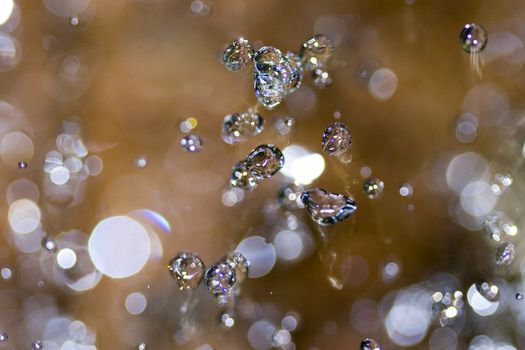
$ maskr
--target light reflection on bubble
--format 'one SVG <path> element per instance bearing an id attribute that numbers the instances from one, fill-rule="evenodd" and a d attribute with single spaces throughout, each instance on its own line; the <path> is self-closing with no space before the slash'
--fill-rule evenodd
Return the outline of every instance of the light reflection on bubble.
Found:
<path id="1" fill-rule="evenodd" d="M 468 214 L 479 217 L 487 214 L 492 211 L 497 201 L 497 195 L 492 190 L 489 184 L 484 181 L 475 181 L 466 185 L 461 194 L 460 201 L 462 209 Z"/>
<path id="2" fill-rule="evenodd" d="M 475 284 L 472 284 L 467 292 L 467 299 L 469 304 L 472 308 L 474 312 L 481 316 L 488 316 L 494 314 L 498 308 L 499 304 L 499 301 L 490 301 L 484 297 L 477 289 Z"/>
<path id="3" fill-rule="evenodd" d="M 384 101 L 388 100 L 392 97 L 395 92 L 397 88 L 398 80 L 396 74 L 392 70 L 385 68 L 381 68 L 373 72 L 373 73 L 368 84 L 369 91 L 371 95 L 375 98 L 380 101 Z"/>
<path id="4" fill-rule="evenodd" d="M 97 269 L 107 276 L 114 278 L 123 278 L 131 276 L 139 272 L 144 266 L 150 257 L 151 251 L 151 244 L 149 236 L 144 227 L 136 221 L 126 216 L 115 216 L 103 220 L 94 228 L 90 237 L 88 245 L 89 253 L 92 260 Z"/>
<path id="5" fill-rule="evenodd" d="M 292 178 L 297 185 L 306 185 L 311 183 L 323 173 L 325 166 L 324 158 L 319 154 L 310 152 L 306 149 L 298 145 L 291 145 L 286 147 L 283 151 L 284 156 L 286 160 L 284 167 L 279 171 L 286 176 Z"/>
<path id="6" fill-rule="evenodd" d="M 432 300 L 426 290 L 416 287 L 410 287 L 410 288 L 400 291 L 395 298 L 393 305 L 389 311 L 384 321 L 385 327 L 389 336 L 393 342 L 401 346 L 411 346 L 416 344 L 423 340 L 430 324 L 432 312 Z"/>
<path id="7" fill-rule="evenodd" d="M 145 296 L 141 293 L 137 292 L 133 292 L 128 295 L 125 300 L 125 307 L 128 312 L 133 315 L 138 315 L 142 313 L 145 309 L 147 305 L 147 301 Z"/>
<path id="8" fill-rule="evenodd" d="M 21 160 L 28 162 L 32 159 L 34 153 L 34 149 L 32 140 L 25 134 L 21 132 L 15 131 L 17 132 L 12 132 L 4 136 L 0 144 L 0 155 L 3 162 L 7 165 L 13 167 L 17 166 Z"/>
<path id="9" fill-rule="evenodd" d="M 8 220 L 11 228 L 15 233 L 22 234 L 26 234 L 32 232 L 37 229 L 40 224 L 41 217 L 41 213 L 39 207 L 32 201 L 28 199 L 20 199 L 15 201 L 9 206 L 8 215 Z"/>
<path id="10" fill-rule="evenodd" d="M 265 237 L 260 236 L 253 236 L 245 238 L 241 241 L 235 250 L 243 254 L 250 263 L 250 269 L 249 267 L 248 277 L 253 278 L 261 277 L 269 273 L 272 269 L 276 261 L 276 253 L 272 243 L 266 243 Z"/>

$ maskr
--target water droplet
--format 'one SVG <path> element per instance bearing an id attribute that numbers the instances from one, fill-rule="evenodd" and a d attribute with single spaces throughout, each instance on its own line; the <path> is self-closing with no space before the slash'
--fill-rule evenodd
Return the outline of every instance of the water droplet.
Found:
<path id="1" fill-rule="evenodd" d="M 300 51 L 300 56 L 302 57 L 304 64 L 304 68 L 309 71 L 317 68 L 325 66 L 329 60 L 332 56 L 333 52 L 333 44 L 329 38 L 322 34 L 316 34 L 302 44 Z"/>
<path id="2" fill-rule="evenodd" d="M 29 166 L 28 165 L 25 161 L 22 161 L 18 162 L 18 168 L 21 169 L 25 169 Z"/>
<path id="3" fill-rule="evenodd" d="M 4 342 L 8 340 L 8 334 L 6 332 L 2 332 L 1 334 L 0 332 L 0 343 Z"/>
<path id="4" fill-rule="evenodd" d="M 235 187 L 242 188 L 248 191 L 251 191 L 257 187 L 259 180 L 247 167 L 246 162 L 243 161 L 236 163 L 232 169 L 232 173 L 230 179 L 230 186 Z"/>
<path id="5" fill-rule="evenodd" d="M 146 350 L 146 345 L 145 343 L 141 343 L 137 346 L 137 350 Z"/>
<path id="6" fill-rule="evenodd" d="M 466 52 L 471 53 L 477 53 L 484 49 L 487 43 L 488 39 L 487 32 L 482 26 L 472 23 L 469 24 L 466 24 L 460 33 L 460 42 L 462 47 Z"/>
<path id="7" fill-rule="evenodd" d="M 248 168 L 256 177 L 263 178 L 268 178 L 272 176 L 284 166 L 285 159 L 280 149 L 274 145 L 270 144 L 265 144 L 257 146 L 246 158 L 246 164 Z"/>
<path id="8" fill-rule="evenodd" d="M 312 79 L 314 83 L 315 86 L 320 89 L 325 89 L 331 86 L 333 82 L 333 80 L 331 76 L 328 71 L 327 71 L 323 68 L 316 68 L 316 69 L 312 71 Z"/>
<path id="9" fill-rule="evenodd" d="M 250 263 L 242 253 L 236 251 L 228 255 L 224 260 L 235 270 L 235 274 L 237 282 L 242 282 L 247 277 L 249 269 Z"/>
<path id="10" fill-rule="evenodd" d="M 71 17 L 70 20 L 70 24 L 74 26 L 77 26 L 79 23 L 79 18 L 77 17 Z"/>
<path id="11" fill-rule="evenodd" d="M 224 118 L 222 130 L 222 136 L 225 142 L 231 144 L 245 140 L 250 137 L 257 135 L 263 131 L 264 127 L 264 119 L 260 114 L 249 111 L 247 112 L 229 114 Z"/>
<path id="12" fill-rule="evenodd" d="M 205 278 L 207 287 L 214 296 L 219 298 L 225 296 L 229 295 L 232 288 L 236 281 L 236 277 L 235 270 L 230 264 L 224 261 L 220 261 L 209 268 L 206 273 Z"/>
<path id="13" fill-rule="evenodd" d="M 303 77 L 302 59 L 298 54 L 288 51 L 284 58 L 290 65 L 292 69 L 291 78 L 287 86 L 287 92 L 288 94 L 293 92 L 299 88 L 301 84 Z"/>
<path id="14" fill-rule="evenodd" d="M 187 252 L 181 252 L 170 261 L 168 265 L 168 268 L 171 274 L 176 280 L 181 290 L 197 288 L 204 276 L 204 265 L 201 259 L 195 254 Z"/>
<path id="15" fill-rule="evenodd" d="M 380 350 L 382 349 L 378 342 L 373 339 L 369 338 L 367 338 L 363 340 L 360 345 L 360 350 Z"/>
<path id="16" fill-rule="evenodd" d="M 54 239 L 54 238 L 47 236 L 45 236 L 42 240 L 41 245 L 42 243 L 42 246 L 47 252 L 54 253 L 57 251 L 57 245 L 55 240 Z"/>
<path id="17" fill-rule="evenodd" d="M 291 210 L 305 207 L 304 203 L 301 200 L 301 195 L 305 189 L 303 187 L 298 185 L 290 184 L 281 189 L 278 198 L 280 205 L 285 208 Z"/>
<path id="18" fill-rule="evenodd" d="M 330 225 L 338 223 L 352 215 L 357 209 L 355 201 L 350 197 L 345 196 L 341 194 L 332 193 L 319 188 L 305 191 L 301 196 L 301 200 L 306 207 L 313 221 L 320 225 Z"/>
<path id="19" fill-rule="evenodd" d="M 402 184 L 399 190 L 399 194 L 403 197 L 411 197 L 413 193 L 413 188 L 409 183 L 405 183 L 403 184 Z"/>
<path id="20" fill-rule="evenodd" d="M 509 174 L 502 174 L 496 173 L 498 174 L 495 174 L 494 178 L 491 184 L 491 188 L 493 192 L 497 195 L 499 195 L 505 192 L 509 189 L 513 182 L 513 177 Z"/>
<path id="21" fill-rule="evenodd" d="M 364 181 L 364 191 L 367 196 L 371 199 L 375 199 L 379 197 L 380 197 L 383 192 L 384 188 L 384 184 L 380 179 L 376 178 L 369 178 Z"/>
<path id="22" fill-rule="evenodd" d="M 202 140 L 200 136 L 194 134 L 190 134 L 183 137 L 180 142 L 182 147 L 187 151 L 190 152 L 196 152 L 201 150 L 203 144 Z"/>
<path id="23" fill-rule="evenodd" d="M 515 250 L 514 245 L 510 242 L 504 242 L 499 245 L 499 246 L 496 251 L 496 263 L 499 265 L 510 265 L 513 261 L 515 257 Z"/>
<path id="24" fill-rule="evenodd" d="M 275 120 L 274 125 L 275 128 L 278 133 L 282 135 L 286 135 L 289 134 L 295 124 L 295 119 L 292 117 L 287 116 L 285 117 L 279 117 Z"/>
<path id="25" fill-rule="evenodd" d="M 135 165 L 139 168 L 144 168 L 148 165 L 149 161 L 147 157 L 145 156 L 139 156 L 135 161 Z"/>
<path id="26" fill-rule="evenodd" d="M 523 294 L 518 292 L 518 293 L 515 294 L 515 299 L 519 301 L 522 301 L 524 299 L 524 295 Z"/>
<path id="27" fill-rule="evenodd" d="M 279 49 L 273 47 L 265 46 L 258 50 L 254 56 L 255 67 L 254 78 L 254 88 L 256 96 L 260 103 L 266 107 L 271 109 L 278 105 L 292 89 L 296 88 L 299 83 L 298 79 L 299 73 L 294 64 L 284 57 Z"/>
<path id="28" fill-rule="evenodd" d="M 330 155 L 337 156 L 347 151 L 351 145 L 351 137 L 347 127 L 344 123 L 340 122 L 335 122 L 328 125 L 328 126 L 324 131 L 321 144 L 323 150 Z"/>
<path id="29" fill-rule="evenodd" d="M 11 278 L 12 276 L 12 271 L 11 269 L 7 267 L 4 267 L 0 269 L 0 277 L 5 280 L 7 280 Z"/>
<path id="30" fill-rule="evenodd" d="M 235 40 L 224 50 L 222 58 L 223 62 L 227 68 L 231 71 L 236 71 L 240 70 L 245 67 L 248 63 L 252 61 L 254 54 L 254 50 L 252 44 L 248 40 L 241 37 Z"/>
<path id="31" fill-rule="evenodd" d="M 499 289 L 496 285 L 492 285 L 487 282 L 482 282 L 480 283 L 476 283 L 475 286 L 477 290 L 483 297 L 489 301 L 495 301 L 498 299 L 499 295 Z"/>
<path id="32" fill-rule="evenodd" d="M 499 242 L 504 238 L 508 236 L 514 236 L 518 233 L 518 229 L 514 222 L 506 216 L 503 212 L 496 211 L 489 214 L 485 217 L 484 224 L 484 228 L 486 233 L 495 241 Z"/>
<path id="33" fill-rule="evenodd" d="M 44 347 L 43 342 L 39 340 L 36 340 L 32 342 L 32 350 L 40 350 L 44 349 Z"/>

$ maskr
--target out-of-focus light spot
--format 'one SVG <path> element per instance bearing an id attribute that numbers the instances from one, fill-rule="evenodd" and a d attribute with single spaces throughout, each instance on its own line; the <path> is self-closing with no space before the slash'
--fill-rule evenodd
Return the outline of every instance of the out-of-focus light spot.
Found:
<path id="1" fill-rule="evenodd" d="M 90 4 L 90 0 L 43 0 L 44 4 L 48 11 L 59 17 L 72 17 L 80 15 Z"/>
<path id="2" fill-rule="evenodd" d="M 74 156 L 70 156 L 72 157 L 68 157 L 64 162 L 65 167 L 69 170 L 70 173 L 77 173 L 82 169 L 83 165 L 82 161 L 78 158 Z"/>
<path id="3" fill-rule="evenodd" d="M 474 180 L 488 179 L 488 164 L 486 160 L 475 152 L 467 152 L 456 155 L 449 163 L 446 172 L 446 180 L 450 189 L 457 193 L 461 193 L 466 185 Z"/>
<path id="4" fill-rule="evenodd" d="M 283 230 L 276 235 L 274 239 L 274 246 L 278 257 L 283 260 L 288 261 L 292 261 L 300 257 L 303 251 L 303 245 L 302 238 L 299 232 L 290 230 Z"/>
<path id="5" fill-rule="evenodd" d="M 103 220 L 97 224 L 92 233 L 89 240 L 88 245 L 89 254 L 96 268 L 104 274 L 113 278 L 123 278 L 131 276 L 139 272 L 144 266 L 148 260 L 151 253 L 151 244 L 149 236 L 146 230 L 140 223 L 126 216 L 115 216 Z"/>
<path id="6" fill-rule="evenodd" d="M 497 201 L 497 196 L 491 189 L 490 185 L 484 181 L 475 181 L 468 184 L 461 193 L 460 201 L 462 209 L 468 214 L 479 217 L 487 214 L 492 211 Z"/>
<path id="7" fill-rule="evenodd" d="M 39 199 L 40 194 L 39 191 L 38 186 L 31 181 L 27 179 L 17 179 L 9 184 L 6 193 L 6 199 L 8 204 L 11 204 L 15 201 L 21 199 L 28 199 L 36 203 Z"/>
<path id="8" fill-rule="evenodd" d="M 145 296 L 141 293 L 137 292 L 136 292 L 129 294 L 126 298 L 125 303 L 125 307 L 128 312 L 133 315 L 137 315 L 142 313 L 145 309 L 147 305 L 147 301 Z"/>
<path id="9" fill-rule="evenodd" d="M 1 1 L 0 2 L 0 25 L 4 24 L 10 17 L 13 11 L 14 5 L 14 4 L 13 0 L 3 0 Z"/>
<path id="10" fill-rule="evenodd" d="M 53 184 L 58 185 L 63 185 L 69 181 L 70 177 L 70 173 L 68 169 L 64 166 L 58 166 L 51 171 L 50 175 L 50 179 Z"/>
<path id="11" fill-rule="evenodd" d="M 401 346 L 409 347 L 416 344 L 423 340 L 429 327 L 432 315 L 432 299 L 428 297 L 427 291 L 417 287 L 412 287 L 399 292 L 395 299 L 392 307 L 385 318 L 385 327 L 389 336 L 393 342 Z"/>
<path id="12" fill-rule="evenodd" d="M 85 165 L 87 168 L 88 172 L 90 176 L 97 176 L 102 172 L 103 168 L 103 162 L 101 158 L 97 156 L 90 156 L 86 158 Z"/>
<path id="13" fill-rule="evenodd" d="M 193 117 L 190 117 L 185 120 L 181 122 L 179 127 L 182 133 L 187 133 L 189 132 L 197 127 L 198 123 L 197 119 Z"/>
<path id="14" fill-rule="evenodd" d="M 243 200 L 245 195 L 243 190 L 239 188 L 234 187 L 234 188 L 227 189 L 223 191 L 222 195 L 221 200 L 224 206 L 231 207 L 237 204 Z"/>
<path id="15" fill-rule="evenodd" d="M 11 269 L 7 268 L 8 267 L 4 267 L 0 269 L 0 277 L 1 275 L 2 279 L 7 280 L 11 278 L 12 277 L 12 273 Z"/>
<path id="16" fill-rule="evenodd" d="M 463 102 L 463 110 L 472 113 L 478 117 L 479 124 L 482 126 L 490 126 L 499 124 L 505 120 L 509 114 L 510 104 L 508 96 L 506 92 L 500 88 L 490 84 L 482 84 L 473 87 L 466 96 Z"/>
<path id="17" fill-rule="evenodd" d="M 283 317 L 283 319 L 281 321 L 281 327 L 286 330 L 290 332 L 292 332 L 296 329 L 298 325 L 298 321 L 296 317 L 294 315 L 290 314 Z"/>
<path id="18" fill-rule="evenodd" d="M 40 223 L 41 219 L 41 212 L 38 206 L 32 201 L 28 199 L 21 199 L 16 201 L 15 201 L 9 206 L 8 215 L 8 220 L 11 228 L 15 233 L 22 234 L 26 234 L 32 232 L 37 229 Z"/>
<path id="19" fill-rule="evenodd" d="M 471 113 L 464 113 L 458 118 L 455 131 L 456 137 L 460 142 L 465 144 L 470 143 L 474 141 L 477 135 L 478 121 L 477 117 Z"/>
<path id="20" fill-rule="evenodd" d="M 429 344 L 430 350 L 453 350 L 457 349 L 457 335 L 455 331 L 451 328 L 447 327 L 439 328 L 434 330 L 429 340 Z"/>
<path id="21" fill-rule="evenodd" d="M 153 228 L 160 228 L 163 232 L 167 233 L 171 233 L 171 226 L 167 219 L 164 216 L 157 212 L 149 209 L 140 209 L 130 212 L 129 215 L 138 219 L 145 224 L 153 226 Z"/>
<path id="22" fill-rule="evenodd" d="M 380 101 L 384 101 L 388 100 L 392 97 L 395 92 L 397 88 L 398 80 L 396 74 L 392 70 L 385 68 L 380 68 L 373 73 L 368 84 L 369 91 L 373 97 Z"/>
<path id="23" fill-rule="evenodd" d="M 241 241 L 235 250 L 241 253 L 250 262 L 250 266 L 248 274 L 248 277 L 253 278 L 261 277 L 269 273 L 272 269 L 276 261 L 276 253 L 272 244 L 266 242 L 265 238 L 261 236 L 250 236 Z"/>
<path id="24" fill-rule="evenodd" d="M 378 306 L 373 300 L 369 299 L 362 299 L 355 302 L 352 306 L 350 313 L 350 322 L 353 328 L 354 329 L 362 333 L 369 333 L 373 332 L 379 328 L 380 324 L 380 319 L 378 311 Z"/>
<path id="25" fill-rule="evenodd" d="M 317 19 L 314 26 L 314 33 L 322 33 L 329 37 L 334 45 L 336 46 L 340 45 L 344 38 L 346 33 L 346 23 L 342 17 L 338 16 L 324 16 Z"/>
<path id="26" fill-rule="evenodd" d="M 266 350 L 270 349 L 274 346 L 273 341 L 273 335 L 276 329 L 274 325 L 268 321 L 264 320 L 259 320 L 252 324 L 247 333 L 248 341 L 252 348 L 258 350 Z"/>
<path id="27" fill-rule="evenodd" d="M 324 158 L 319 154 L 315 153 L 311 153 L 303 147 L 296 145 L 292 145 L 285 148 L 283 151 L 284 156 L 286 160 L 285 164 L 281 171 L 284 175 L 294 179 L 295 184 L 300 185 L 305 185 L 310 184 L 323 173 L 325 166 Z"/>
<path id="28" fill-rule="evenodd" d="M 315 106 L 317 102 L 317 98 L 315 92 L 308 85 L 304 84 L 300 88 L 292 94 L 288 96 L 285 101 L 288 108 L 291 114 L 295 116 L 307 116 L 313 111 Z"/>
<path id="29" fill-rule="evenodd" d="M 389 261 L 391 262 L 386 263 L 383 268 L 382 271 L 383 280 L 386 281 L 390 281 L 394 280 L 398 277 L 400 272 L 400 268 L 398 264 L 393 261 Z"/>
<path id="30" fill-rule="evenodd" d="M 489 35 L 487 46 L 481 54 L 484 65 L 490 70 L 501 76 L 510 76 L 519 72 L 521 69 L 525 61 L 525 51 L 523 43 L 519 37 L 510 32 L 499 32 Z"/>
<path id="31" fill-rule="evenodd" d="M 13 167 L 18 166 L 18 164 L 21 160 L 28 162 L 32 159 L 34 151 L 33 143 L 31 139 L 25 134 L 21 132 L 16 131 L 8 134 L 3 137 L 0 146 L 0 155 L 2 160 L 5 164 Z M 0 48 L 0 56 L 1 54 L 1 46 Z M 0 66 L 1 64 L 1 57 L 0 59 Z"/>
<path id="32" fill-rule="evenodd" d="M 408 197 L 412 196 L 413 192 L 413 188 L 409 183 L 406 183 L 402 184 L 399 190 L 399 194 L 403 197 Z"/>
<path id="33" fill-rule="evenodd" d="M 77 256 L 75 252 L 71 249 L 67 248 L 64 248 L 59 251 L 56 257 L 57 262 L 60 267 L 64 269 L 69 269 L 76 265 L 77 260 Z"/>
<path id="34" fill-rule="evenodd" d="M 148 158 L 145 156 L 139 156 L 135 161 L 135 165 L 139 168 L 145 168 L 148 164 Z"/>
<path id="35" fill-rule="evenodd" d="M 370 177 L 372 172 L 371 173 L 371 168 L 367 166 L 365 166 L 360 169 L 360 173 L 361 177 L 366 178 Z"/>
<path id="36" fill-rule="evenodd" d="M 14 69 L 18 64 L 20 60 L 21 56 L 21 50 L 20 45 L 16 39 L 4 33 L 0 33 L 0 72 L 7 71 Z"/>
<path id="37" fill-rule="evenodd" d="M 481 316 L 488 316 L 494 314 L 498 308 L 500 302 L 497 301 L 490 301 L 483 296 L 477 289 L 475 284 L 472 284 L 467 292 L 467 299 L 469 304 L 472 308 L 474 312 Z"/>

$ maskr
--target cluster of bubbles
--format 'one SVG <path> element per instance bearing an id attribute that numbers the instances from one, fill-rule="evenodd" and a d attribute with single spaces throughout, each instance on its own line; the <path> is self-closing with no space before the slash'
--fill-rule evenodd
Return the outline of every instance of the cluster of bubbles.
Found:
<path id="1" fill-rule="evenodd" d="M 197 288 L 204 279 L 207 288 L 222 306 L 234 300 L 234 288 L 248 276 L 248 270 L 251 263 L 240 252 L 235 251 L 215 263 L 206 270 L 203 262 L 196 254 L 189 252 L 182 252 L 176 255 L 168 264 L 168 269 L 170 273 L 176 281 L 181 290 L 189 290 Z"/>

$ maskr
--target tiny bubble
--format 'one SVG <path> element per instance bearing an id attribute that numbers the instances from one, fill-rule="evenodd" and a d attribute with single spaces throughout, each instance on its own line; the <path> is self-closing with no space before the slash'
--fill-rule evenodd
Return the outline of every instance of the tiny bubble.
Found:
<path id="1" fill-rule="evenodd" d="M 26 169 L 28 166 L 27 162 L 23 161 L 20 161 L 18 164 L 18 168 L 21 169 Z"/>

